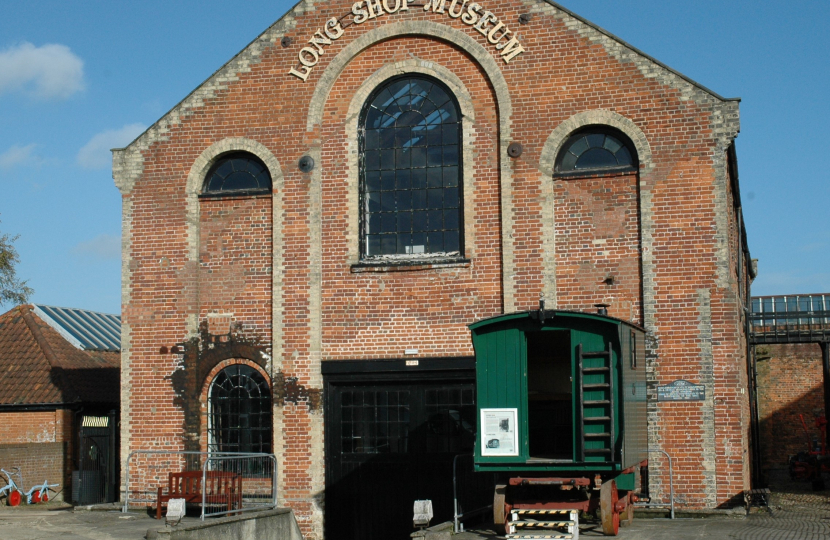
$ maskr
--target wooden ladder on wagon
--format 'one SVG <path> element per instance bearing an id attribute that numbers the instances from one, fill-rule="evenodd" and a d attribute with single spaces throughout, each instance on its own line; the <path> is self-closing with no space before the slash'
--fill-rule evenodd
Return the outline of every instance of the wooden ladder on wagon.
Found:
<path id="1" fill-rule="evenodd" d="M 584 462 L 587 458 L 599 455 L 603 457 L 602 461 L 612 461 L 615 438 L 614 423 L 615 425 L 614 386 L 612 364 L 613 356 L 610 342 L 606 350 L 595 352 L 584 352 L 581 343 L 577 347 L 578 400 L 579 426 L 577 456 L 577 461 Z"/>

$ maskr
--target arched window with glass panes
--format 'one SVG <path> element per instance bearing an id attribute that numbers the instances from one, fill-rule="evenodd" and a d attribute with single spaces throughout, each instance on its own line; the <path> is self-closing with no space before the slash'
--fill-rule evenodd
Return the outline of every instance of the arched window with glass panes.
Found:
<path id="1" fill-rule="evenodd" d="M 269 170 L 259 158 L 247 152 L 233 152 L 220 156 L 207 172 L 202 193 L 202 197 L 232 196 L 266 194 L 271 192 L 272 186 L 272 180 Z"/>
<path id="2" fill-rule="evenodd" d="M 461 118 L 458 103 L 450 90 L 438 80 L 422 75 L 409 75 L 386 81 L 371 93 L 362 111 L 359 127 L 360 139 L 360 202 L 361 258 L 368 261 L 378 259 L 407 261 L 426 257 L 461 258 L 463 253 L 463 187 L 462 183 Z"/>
<path id="3" fill-rule="evenodd" d="M 557 158 L 555 172 L 560 175 L 601 174 L 605 173 L 635 171 L 637 167 L 637 161 L 636 152 L 631 142 L 624 134 L 617 130 L 606 126 L 592 126 L 575 133 L 569 137 L 563 146 Z"/>
<path id="4" fill-rule="evenodd" d="M 209 451 L 222 452 L 271 453 L 272 443 L 272 418 L 270 389 L 265 379 L 259 371 L 250 366 L 242 364 L 236 364 L 223 369 L 213 380 L 209 390 L 208 405 L 209 411 L 208 434 Z"/>

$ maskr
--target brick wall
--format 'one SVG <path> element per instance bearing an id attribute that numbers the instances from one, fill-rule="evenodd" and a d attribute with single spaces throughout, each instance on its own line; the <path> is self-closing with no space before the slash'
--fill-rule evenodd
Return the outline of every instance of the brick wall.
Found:
<path id="1" fill-rule="evenodd" d="M 254 360 L 273 377 L 275 396 L 289 395 L 280 386 L 290 379 L 296 399 L 278 400 L 274 415 L 281 502 L 293 507 L 306 537 L 322 538 L 323 438 L 320 362 L 347 359 L 399 358 L 411 347 L 423 358 L 471 355 L 468 324 L 485 317 L 537 307 L 543 293 L 550 307 L 594 311 L 593 303 L 609 303 L 611 314 L 644 326 L 649 332 L 650 444 L 673 454 L 681 499 L 691 508 L 730 505 L 748 485 L 746 362 L 741 310 L 742 296 L 737 220 L 727 168 L 727 149 L 739 130 L 737 104 L 714 95 L 622 45 L 604 33 L 545 2 L 508 0 L 488 6 L 520 36 L 526 52 L 506 64 L 485 37 L 459 20 L 411 5 L 409 11 L 350 26 L 326 48 L 306 82 L 289 75 L 301 47 L 332 17 L 348 19 L 353 1 L 302 2 L 132 145 L 114 156 L 114 177 L 124 196 L 122 459 L 130 449 L 192 449 L 200 441 L 201 416 L 196 406 L 211 368 L 232 357 Z M 359 268 L 357 116 L 369 92 L 387 77 L 412 71 L 440 79 L 456 94 L 464 112 L 464 237 L 466 262 L 405 268 Z M 640 156 L 640 173 L 554 180 L 552 164 L 560 145 L 574 129 L 593 124 L 609 124 L 631 138 Z M 197 199 L 206 169 L 219 153 L 232 150 L 252 151 L 268 165 L 275 182 L 271 198 Z M 657 404 L 655 387 L 681 378 L 706 385 L 707 399 L 699 403 Z M 199 329 L 211 313 L 231 315 L 249 349 L 221 345 Z M 657 499 L 667 496 L 668 477 L 658 458 L 651 477 Z M 520 159 L 508 158 L 505 146 L 515 140 L 526 148 Z M 307 154 L 318 164 L 312 172 L 299 172 L 296 162 Z M 180 342 L 188 352 L 182 355 L 159 352 Z M 519 25 L 518 15 L 531 12 L 529 24 Z"/>
<path id="2" fill-rule="evenodd" d="M 557 261 L 557 289 L 558 307 L 565 309 L 584 310 L 599 302 L 609 304 L 609 315 L 642 325 L 639 243 L 640 224 L 638 211 L 637 188 L 638 176 L 633 173 L 601 177 L 569 178 L 555 181 Z"/>
<path id="3" fill-rule="evenodd" d="M 62 492 L 56 498 L 69 500 L 71 475 L 73 464 L 72 450 L 76 444 L 72 439 L 72 425 L 73 415 L 71 411 L 59 410 L 57 411 L 0 413 L 0 423 L 3 427 L 4 435 L 0 442 L 0 467 L 9 470 L 15 467 L 20 467 L 23 480 L 23 486 L 27 491 L 35 483 L 39 484 L 46 480 L 52 483 L 60 483 Z M 2 474 L 0 485 L 6 486 L 6 477 Z M 19 483 L 19 477 L 14 480 Z"/>
<path id="4" fill-rule="evenodd" d="M 815 418 L 814 413 L 824 414 L 824 398 L 821 350 L 819 344 L 778 344 L 756 346 L 758 398 L 761 442 L 762 470 L 775 473 L 787 469 L 788 456 L 808 450 L 808 437 L 805 433 L 799 416 L 803 415 L 809 434 L 809 440 L 820 439 L 819 431 L 814 424 Z"/>

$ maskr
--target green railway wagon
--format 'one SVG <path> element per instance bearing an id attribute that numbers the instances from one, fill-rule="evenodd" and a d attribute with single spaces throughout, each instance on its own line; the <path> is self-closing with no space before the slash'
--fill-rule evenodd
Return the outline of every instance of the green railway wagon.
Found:
<path id="1" fill-rule="evenodd" d="M 494 496 L 494 513 L 497 525 L 515 528 L 511 521 L 522 522 L 521 511 L 571 511 L 599 513 L 605 534 L 616 535 L 621 518 L 631 520 L 648 458 L 645 353 L 645 331 L 640 327 L 606 315 L 603 306 L 597 314 L 546 309 L 502 315 L 477 322 L 470 326 L 476 359 L 478 424 L 474 469 L 498 473 L 501 480 Z"/>

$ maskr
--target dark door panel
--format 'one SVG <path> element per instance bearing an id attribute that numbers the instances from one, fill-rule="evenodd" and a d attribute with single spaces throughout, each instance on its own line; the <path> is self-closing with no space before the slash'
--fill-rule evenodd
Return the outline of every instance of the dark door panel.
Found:
<path id="1" fill-rule="evenodd" d="M 470 380 L 447 380 L 446 376 L 437 375 L 434 380 L 401 381 L 399 376 L 397 380 L 365 382 L 340 381 L 327 384 L 326 407 L 326 441 L 327 463 L 325 508 L 326 512 L 326 539 L 331 540 L 405 540 L 412 531 L 412 508 L 414 500 L 431 499 L 435 515 L 432 524 L 448 521 L 453 517 L 452 466 L 454 455 L 472 454 L 475 437 L 475 414 L 474 382 Z M 470 475 L 473 471 L 465 469 L 460 473 Z"/>

